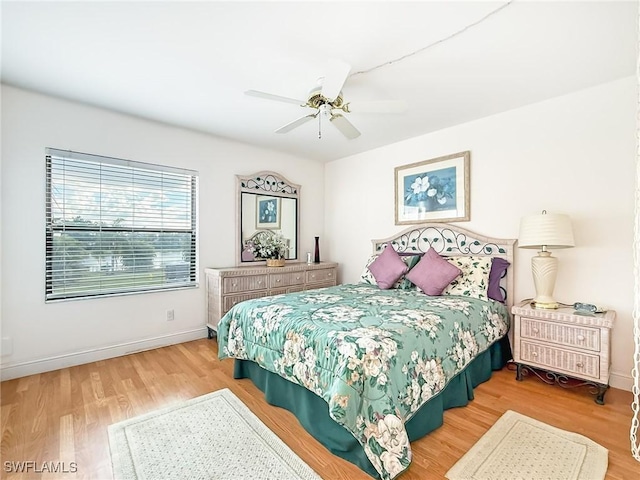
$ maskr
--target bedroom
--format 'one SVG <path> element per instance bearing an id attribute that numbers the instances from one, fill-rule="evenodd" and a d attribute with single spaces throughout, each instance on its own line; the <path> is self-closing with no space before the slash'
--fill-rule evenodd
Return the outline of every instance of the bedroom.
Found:
<path id="1" fill-rule="evenodd" d="M 141 350 L 205 338 L 205 295 L 203 286 L 191 290 L 46 304 L 43 297 L 44 147 L 56 147 L 199 170 L 200 180 L 199 268 L 232 265 L 235 252 L 235 175 L 270 169 L 302 185 L 300 252 L 313 251 L 313 236 L 320 236 L 322 257 L 339 263 L 341 282 L 355 281 L 370 251 L 370 239 L 389 235 L 401 229 L 393 223 L 393 167 L 466 150 L 471 150 L 471 220 L 462 225 L 490 236 L 516 238 L 520 217 L 544 209 L 571 215 L 577 247 L 555 253 L 561 261 L 555 295 L 564 302 L 585 301 L 612 308 L 618 313 L 612 341 L 612 387 L 630 391 L 633 348 L 631 335 L 633 294 L 633 207 L 637 90 L 634 58 L 630 69 L 605 81 L 542 101 L 409 138 L 387 146 L 322 163 L 302 155 L 288 154 L 208 135 L 46 95 L 2 83 L 2 337 L 11 339 L 3 343 L 2 380 L 123 355 Z M 534 289 L 529 266 L 530 252 L 516 249 L 516 299 L 530 298 Z M 269 87 L 260 77 L 238 90 Z M 166 321 L 166 310 L 175 311 L 175 321 Z M 265 121 L 267 134 L 277 126 Z M 308 130 L 309 141 L 316 141 L 314 130 Z M 290 119 L 291 110 L 283 111 L 283 120 Z M 3 8 L 3 23 L 9 10 Z M 483 188 L 498 183 L 500 188 Z"/>

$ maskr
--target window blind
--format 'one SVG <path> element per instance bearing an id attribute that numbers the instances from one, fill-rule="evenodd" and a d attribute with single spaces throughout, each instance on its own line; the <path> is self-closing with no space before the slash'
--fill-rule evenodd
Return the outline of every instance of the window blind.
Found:
<path id="1" fill-rule="evenodd" d="M 197 286 L 197 211 L 198 173 L 194 171 L 62 150 L 46 148 L 46 300 L 55 300 L 91 297 Z"/>

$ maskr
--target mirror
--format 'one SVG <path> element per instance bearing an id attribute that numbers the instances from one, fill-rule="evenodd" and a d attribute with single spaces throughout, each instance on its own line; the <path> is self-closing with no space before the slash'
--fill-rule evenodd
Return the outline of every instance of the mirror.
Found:
<path id="1" fill-rule="evenodd" d="M 251 250 L 251 246 L 255 241 L 259 241 L 271 236 L 280 235 L 285 239 L 288 249 L 284 257 L 286 261 L 298 260 L 299 219 L 299 198 L 300 186 L 290 182 L 278 173 L 265 171 L 248 176 L 237 175 L 237 232 L 236 237 L 237 265 L 245 265 L 260 262 L 265 263 L 265 259 L 257 258 Z"/>

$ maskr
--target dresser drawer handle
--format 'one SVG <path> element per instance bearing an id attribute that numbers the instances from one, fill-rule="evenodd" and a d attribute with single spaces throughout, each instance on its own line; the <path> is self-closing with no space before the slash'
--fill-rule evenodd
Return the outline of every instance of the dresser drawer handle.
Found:
<path id="1" fill-rule="evenodd" d="M 532 352 L 532 356 L 535 357 L 539 356 L 538 355 L 538 352 Z"/>
<path id="2" fill-rule="evenodd" d="M 328 277 L 331 277 L 332 275 L 332 273 L 328 273 Z"/>
<path id="3" fill-rule="evenodd" d="M 298 276 L 297 275 L 296 280 L 300 280 L 300 278 L 302 277 Z"/>
<path id="4" fill-rule="evenodd" d="M 281 282 L 281 279 L 276 279 L 277 284 L 278 283 Z"/>
<path id="5" fill-rule="evenodd" d="M 259 285 L 263 282 L 260 280 L 258 280 L 257 283 Z"/>
<path id="6" fill-rule="evenodd" d="M 577 362 L 576 365 L 577 368 L 582 368 L 584 367 L 584 363 L 582 362 Z"/>
<path id="7" fill-rule="evenodd" d="M 577 338 L 577 340 L 581 342 L 585 340 L 585 337 L 582 335 L 578 335 Z"/>
<path id="8" fill-rule="evenodd" d="M 232 282 L 232 287 L 236 287 L 237 285 L 238 284 L 234 282 L 233 284 Z"/>
<path id="9" fill-rule="evenodd" d="M 532 328 L 532 332 L 535 334 L 538 334 L 539 333 L 539 329 L 537 328 Z"/>

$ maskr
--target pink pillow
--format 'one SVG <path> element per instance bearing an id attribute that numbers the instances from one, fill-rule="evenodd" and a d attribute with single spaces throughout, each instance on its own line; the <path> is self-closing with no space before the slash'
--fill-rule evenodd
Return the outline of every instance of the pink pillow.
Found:
<path id="1" fill-rule="evenodd" d="M 389 243 L 376 260 L 370 264 L 368 268 L 374 277 L 380 289 L 389 289 L 410 269 L 407 265 Z"/>
<path id="2" fill-rule="evenodd" d="M 448 284 L 460 274 L 461 270 L 444 259 L 431 247 L 423 256 L 419 263 L 409 271 L 406 277 L 428 295 L 436 296 L 441 294 Z"/>

